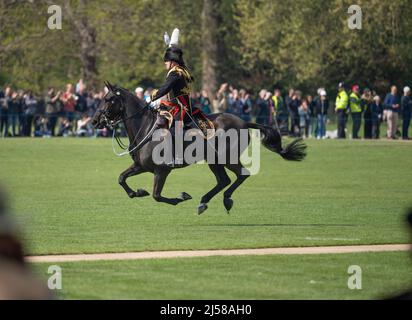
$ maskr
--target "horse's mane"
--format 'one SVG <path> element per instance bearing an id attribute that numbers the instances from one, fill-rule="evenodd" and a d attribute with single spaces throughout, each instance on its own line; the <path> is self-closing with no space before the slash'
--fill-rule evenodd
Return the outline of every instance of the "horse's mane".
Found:
<path id="1" fill-rule="evenodd" d="M 122 87 L 116 86 L 114 86 L 116 91 L 117 90 L 120 91 L 122 96 L 128 101 L 132 103 L 137 105 L 138 108 L 143 108 L 146 106 L 146 102 L 145 101 L 140 99 L 128 90 Z"/>

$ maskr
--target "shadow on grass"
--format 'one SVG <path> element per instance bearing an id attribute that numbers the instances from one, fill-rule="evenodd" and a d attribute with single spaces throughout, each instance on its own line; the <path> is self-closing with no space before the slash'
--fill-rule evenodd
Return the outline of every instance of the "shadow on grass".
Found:
<path id="1" fill-rule="evenodd" d="M 214 227 L 358 227 L 362 225 L 352 224 L 209 224 L 207 225 L 197 225 L 195 226 Z"/>

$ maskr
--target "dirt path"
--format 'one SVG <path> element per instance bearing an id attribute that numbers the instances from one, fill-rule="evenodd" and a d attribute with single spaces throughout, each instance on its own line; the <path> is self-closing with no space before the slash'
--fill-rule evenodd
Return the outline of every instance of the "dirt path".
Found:
<path id="1" fill-rule="evenodd" d="M 252 255 L 285 255 L 308 254 L 333 254 L 346 253 L 369 252 L 402 251 L 407 251 L 411 249 L 410 245 L 406 244 L 389 244 L 387 245 L 365 245 L 343 246 L 309 247 L 296 247 L 274 248 L 250 249 L 206 250 L 180 251 L 159 251 L 137 252 L 115 253 L 78 254 L 72 255 L 65 255 L 31 256 L 27 257 L 28 262 L 45 262 L 50 263 L 61 262 L 84 261 L 117 260 L 151 259 L 174 258 L 204 257 L 215 256 L 229 256 Z"/>

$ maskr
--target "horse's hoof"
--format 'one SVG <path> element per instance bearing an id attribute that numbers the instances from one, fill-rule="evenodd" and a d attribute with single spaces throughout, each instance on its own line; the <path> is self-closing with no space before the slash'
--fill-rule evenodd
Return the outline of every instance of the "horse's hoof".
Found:
<path id="1" fill-rule="evenodd" d="M 191 200 L 192 198 L 188 193 L 184 192 L 183 192 L 179 195 L 178 199 L 181 199 L 183 201 Z"/>
<path id="2" fill-rule="evenodd" d="M 200 215 L 205 211 L 206 211 L 208 207 L 207 208 L 207 204 L 203 203 L 201 203 L 198 207 L 198 215 Z"/>
<path id="3" fill-rule="evenodd" d="M 229 198 L 224 198 L 224 205 L 227 211 L 228 214 L 231 209 L 233 205 L 233 200 Z"/>
<path id="4" fill-rule="evenodd" d="M 136 196 L 139 197 L 144 197 L 150 195 L 146 190 L 142 189 L 138 189 L 136 193 Z"/>

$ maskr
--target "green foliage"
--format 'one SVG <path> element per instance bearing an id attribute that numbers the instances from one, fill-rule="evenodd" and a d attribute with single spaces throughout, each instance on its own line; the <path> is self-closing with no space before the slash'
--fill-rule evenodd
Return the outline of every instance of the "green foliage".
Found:
<path id="1" fill-rule="evenodd" d="M 236 16 L 240 24 L 240 36 L 243 44 L 238 47 L 242 57 L 241 62 L 245 68 L 250 70 L 253 78 L 252 82 L 263 83 L 269 86 L 276 83 L 286 86 L 296 86 L 313 90 L 318 86 L 335 87 L 337 82 L 344 80 L 349 83 L 355 82 L 385 91 L 391 83 L 402 84 L 411 79 L 412 73 L 410 68 L 411 62 L 410 50 L 412 41 L 412 22 L 410 18 L 412 11 L 411 1 L 406 0 L 384 1 L 358 1 L 363 13 L 363 23 L 362 30 L 350 30 L 347 24 L 348 15 L 347 11 L 353 1 L 329 0 L 311 1 L 307 0 L 289 1 L 263 1 L 239 0 L 236 4 Z"/>
<path id="2" fill-rule="evenodd" d="M 200 78 L 201 71 L 199 50 L 201 38 L 199 21 L 201 1 L 194 1 L 126 0 L 122 1 L 108 0 L 103 2 L 97 1 L 87 1 L 83 12 L 97 32 L 98 76 L 101 83 L 107 79 L 130 89 L 142 82 L 148 85 L 161 82 L 164 78 L 163 55 L 165 47 L 163 40 L 163 34 L 166 29 L 170 33 L 177 25 L 181 30 L 181 43 L 185 50 L 185 55 L 188 65 L 193 69 L 195 78 Z M 17 87 L 32 88 L 39 92 L 51 84 L 61 86 L 68 82 L 76 81 L 80 76 L 81 63 L 79 55 L 79 40 L 71 21 L 66 17 L 63 6 L 63 30 L 47 30 L 47 9 L 49 5 L 48 1 L 40 0 L 36 4 L 28 2 L 9 3 L 0 14 L 3 23 L 0 52 L 1 65 L 0 76 L 1 83 L 10 83 Z M 13 45 L 7 50 L 3 49 L 9 44 Z M 77 2 L 71 4 L 76 9 Z"/>
<path id="3" fill-rule="evenodd" d="M 313 90 L 321 85 L 334 90 L 337 82 L 358 83 L 385 91 L 391 83 L 403 85 L 412 79 L 412 18 L 411 0 L 358 0 L 363 12 L 363 30 L 350 30 L 347 25 L 349 0 L 300 0 L 294 1 L 222 0 L 215 3 L 219 20 L 217 41 L 219 50 L 217 65 L 218 81 L 225 81 L 254 90 L 264 87 L 270 88 L 277 84 L 283 87 L 297 86 L 305 90 Z M 165 30 L 170 33 L 175 26 L 181 29 L 181 44 L 184 49 L 187 62 L 197 80 L 197 88 L 201 87 L 202 60 L 202 37 L 201 22 L 202 0 L 106 0 L 70 1 L 75 13 L 84 15 L 96 31 L 97 75 L 98 84 L 107 79 L 131 89 L 140 83 L 146 86 L 161 84 L 165 74 L 162 59 L 164 45 L 162 37 Z M 0 85 L 10 83 L 15 87 L 32 88 L 39 92 L 51 84 L 58 86 L 77 80 L 81 74 L 82 63 L 79 55 L 81 43 L 72 22 L 63 9 L 63 30 L 47 30 L 46 25 L 48 17 L 47 7 L 52 3 L 48 0 L 28 1 L 11 1 L 5 0 L 0 2 Z M 54 1 L 63 5 L 65 1 Z"/>
<path id="4" fill-rule="evenodd" d="M 163 34 L 167 30 L 170 35 L 174 27 L 178 27 L 181 31 L 180 43 L 185 49 L 185 61 L 193 71 L 195 78 L 200 79 L 201 69 L 199 68 L 201 64 L 199 50 L 201 40 L 200 29 L 200 11 L 196 9 L 201 6 L 201 1 L 176 1 L 146 0 L 138 1 L 132 0 L 130 1 L 122 1 L 121 7 L 118 1 L 104 3 L 105 10 L 101 10 L 100 15 L 95 23 L 98 27 L 100 50 L 99 68 L 101 75 L 101 79 L 109 79 L 126 87 L 131 88 L 140 83 L 147 85 L 159 84 L 165 78 L 165 72 L 163 64 L 163 56 L 165 48 L 163 40 Z"/>

